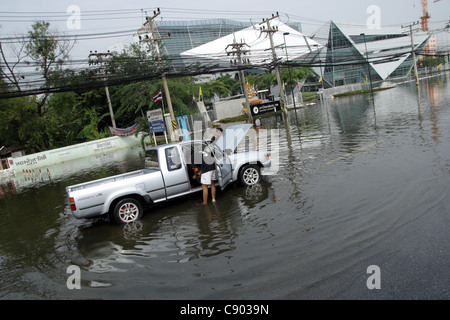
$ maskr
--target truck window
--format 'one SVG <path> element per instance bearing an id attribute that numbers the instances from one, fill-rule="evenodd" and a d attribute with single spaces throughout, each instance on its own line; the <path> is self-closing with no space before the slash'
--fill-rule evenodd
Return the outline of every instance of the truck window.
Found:
<path id="1" fill-rule="evenodd" d="M 181 163 L 181 159 L 177 148 L 173 147 L 171 147 L 165 149 L 166 158 L 167 162 L 167 166 L 169 171 L 180 169 L 182 167 Z"/>
<path id="2" fill-rule="evenodd" d="M 149 149 L 151 150 L 146 150 L 145 157 L 145 165 L 146 167 L 155 168 L 159 168 L 158 154 L 157 150 L 153 149 Z"/>

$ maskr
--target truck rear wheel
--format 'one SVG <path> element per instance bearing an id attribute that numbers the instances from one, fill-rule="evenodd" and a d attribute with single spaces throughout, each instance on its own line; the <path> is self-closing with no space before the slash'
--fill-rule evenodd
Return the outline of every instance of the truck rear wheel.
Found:
<path id="1" fill-rule="evenodd" d="M 127 198 L 119 201 L 114 208 L 113 212 L 113 216 L 115 221 L 120 224 L 124 224 L 140 220 L 143 214 L 143 207 L 141 203 L 137 200 L 133 198 Z"/>

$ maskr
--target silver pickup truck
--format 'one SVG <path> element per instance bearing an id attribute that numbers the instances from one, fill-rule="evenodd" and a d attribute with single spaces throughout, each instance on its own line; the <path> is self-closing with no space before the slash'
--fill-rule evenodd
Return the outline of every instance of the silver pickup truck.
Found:
<path id="1" fill-rule="evenodd" d="M 147 149 L 145 153 L 145 165 L 144 169 L 66 187 L 66 191 L 69 205 L 74 217 L 79 219 L 96 217 L 109 214 L 111 219 L 120 224 L 132 222 L 141 219 L 144 209 L 152 205 L 196 192 L 201 191 L 202 187 L 192 179 L 191 166 L 201 163 L 203 155 L 211 155 L 215 163 L 217 179 L 216 184 L 223 190 L 229 183 L 237 181 L 244 185 L 251 185 L 259 182 L 263 173 L 271 166 L 269 155 L 259 151 L 253 151 L 234 153 L 236 147 L 252 126 L 251 124 L 242 124 L 228 127 L 218 139 L 212 143 L 210 141 L 194 140 L 185 141 L 158 146 Z"/>

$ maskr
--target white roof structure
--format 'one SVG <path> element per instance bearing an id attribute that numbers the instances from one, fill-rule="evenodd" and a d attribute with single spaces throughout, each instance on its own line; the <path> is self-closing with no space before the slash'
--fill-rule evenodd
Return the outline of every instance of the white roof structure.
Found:
<path id="1" fill-rule="evenodd" d="M 189 59 L 191 63 L 199 62 L 202 65 L 207 65 L 216 64 L 230 66 L 230 59 L 236 59 L 226 53 L 233 50 L 228 46 L 234 43 L 246 43 L 242 50 L 248 50 L 248 53 L 242 57 L 250 60 L 250 65 L 255 67 L 267 65 L 273 63 L 273 58 L 270 40 L 267 32 L 262 32 L 259 25 L 254 25 L 244 29 L 199 46 L 181 53 L 181 56 L 185 59 Z M 278 31 L 273 33 L 273 42 L 276 49 L 276 57 L 282 61 L 292 60 L 321 47 L 319 43 L 307 37 L 296 30 L 277 20 L 271 20 L 271 28 L 278 28 Z M 286 47 L 287 49 L 287 58 L 286 55 Z"/>

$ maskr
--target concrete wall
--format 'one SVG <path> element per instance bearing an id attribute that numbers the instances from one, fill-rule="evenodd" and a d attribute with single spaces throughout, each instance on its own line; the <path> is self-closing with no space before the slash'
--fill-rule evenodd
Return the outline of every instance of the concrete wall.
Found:
<path id="1" fill-rule="evenodd" d="M 12 158 L 8 158 L 9 166 L 17 172 L 50 166 L 55 164 L 73 160 L 93 155 L 97 155 L 141 145 L 142 135 L 141 132 L 136 138 L 134 134 L 133 135 L 121 137 L 115 136 L 79 144 L 28 155 Z M 144 143 L 149 144 L 149 140 L 147 136 Z"/>
<path id="2" fill-rule="evenodd" d="M 213 104 L 214 119 L 218 120 L 226 118 L 238 116 L 242 115 L 243 105 L 242 103 L 245 103 L 245 98 L 241 98 L 239 99 L 227 100 L 215 102 Z"/>
<path id="3" fill-rule="evenodd" d="M 326 89 L 324 90 L 320 89 L 319 92 L 323 92 L 323 98 L 327 99 L 332 97 L 332 95 L 348 92 L 357 91 L 370 88 L 369 85 L 358 83 L 354 84 L 352 84 L 340 86 L 335 87 Z"/>

